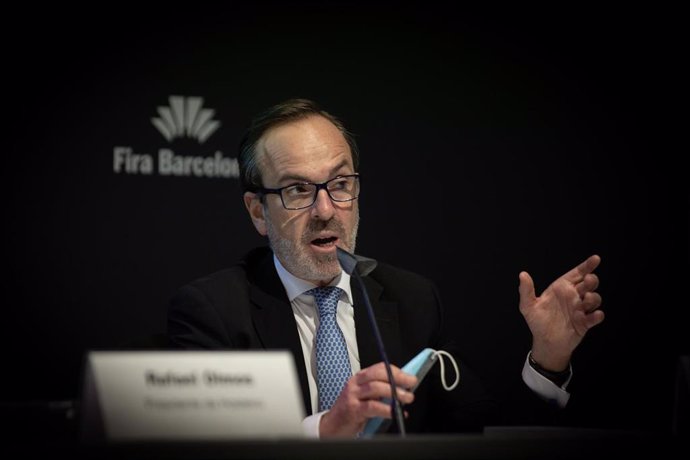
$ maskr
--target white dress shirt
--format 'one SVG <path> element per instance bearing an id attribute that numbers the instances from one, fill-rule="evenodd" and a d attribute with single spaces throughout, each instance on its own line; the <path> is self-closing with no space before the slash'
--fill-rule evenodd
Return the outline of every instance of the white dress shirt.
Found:
<path id="1" fill-rule="evenodd" d="M 284 287 L 291 305 L 297 326 L 308 376 L 308 380 L 311 399 L 312 413 L 318 409 L 318 392 L 316 376 L 315 341 L 316 332 L 319 322 L 318 309 L 313 295 L 304 295 L 305 292 L 317 286 L 312 283 L 296 277 L 286 270 L 274 254 L 274 262 L 277 272 Z M 338 304 L 336 319 L 345 339 L 353 375 L 358 372 L 361 368 L 357 345 L 351 287 L 349 274 L 343 272 L 328 285 L 340 287 L 343 291 Z M 561 407 L 565 407 L 570 395 L 565 389 L 570 379 L 560 388 L 531 367 L 526 358 L 522 373 L 523 381 L 536 393 L 544 399 L 555 401 Z M 321 417 L 326 411 L 307 416 L 302 423 L 306 436 L 319 438 L 319 425 Z"/>

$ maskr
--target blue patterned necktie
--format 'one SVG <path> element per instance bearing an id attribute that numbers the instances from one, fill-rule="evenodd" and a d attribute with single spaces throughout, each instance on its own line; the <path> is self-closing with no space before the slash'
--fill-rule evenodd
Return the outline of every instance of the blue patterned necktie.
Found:
<path id="1" fill-rule="evenodd" d="M 315 343 L 316 353 L 319 411 L 330 409 L 342 390 L 345 384 L 351 375 L 351 368 L 345 340 L 343 335 L 336 321 L 336 314 L 338 302 L 343 291 L 337 287 L 320 287 L 309 290 L 306 294 L 314 296 L 319 310 L 319 324 L 316 334 Z"/>

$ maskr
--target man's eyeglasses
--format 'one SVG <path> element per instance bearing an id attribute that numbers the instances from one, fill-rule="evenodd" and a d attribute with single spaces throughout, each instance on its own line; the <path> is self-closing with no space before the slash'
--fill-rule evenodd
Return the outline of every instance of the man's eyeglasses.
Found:
<path id="1" fill-rule="evenodd" d="M 319 190 L 324 189 L 328 194 L 331 200 L 335 202 L 346 202 L 354 200 L 358 198 L 360 187 L 359 174 L 346 175 L 338 176 L 323 183 L 318 184 L 306 182 L 298 183 L 275 189 L 265 188 L 258 189 L 256 193 L 267 194 L 276 194 L 280 195 L 282 203 L 285 209 L 292 210 L 297 210 L 307 208 L 311 206 L 315 203 Z"/>

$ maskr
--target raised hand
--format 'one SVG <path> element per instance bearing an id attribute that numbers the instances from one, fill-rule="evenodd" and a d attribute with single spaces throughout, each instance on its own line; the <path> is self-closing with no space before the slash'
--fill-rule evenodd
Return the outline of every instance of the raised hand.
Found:
<path id="1" fill-rule="evenodd" d="M 598 255 L 592 255 L 583 262 L 554 281 L 540 296 L 536 296 L 534 283 L 530 275 L 524 271 L 519 274 L 520 311 L 524 317 L 532 333 L 532 358 L 544 368 L 553 371 L 560 371 L 566 369 L 573 352 L 582 340 L 589 329 L 602 322 L 605 314 L 599 309 L 602 301 L 601 296 L 595 291 L 599 284 L 599 279 L 593 272 L 599 264 L 601 259 Z"/>

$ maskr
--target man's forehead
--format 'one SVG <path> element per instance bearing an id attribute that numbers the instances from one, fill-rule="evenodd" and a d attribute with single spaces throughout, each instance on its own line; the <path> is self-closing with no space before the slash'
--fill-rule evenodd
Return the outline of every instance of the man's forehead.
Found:
<path id="1" fill-rule="evenodd" d="M 345 166 L 352 166 L 352 154 L 348 143 L 340 130 L 328 120 L 320 116 L 316 116 L 292 121 L 272 128 L 265 133 L 257 144 L 257 162 L 263 173 L 270 173 L 272 169 L 279 174 L 291 171 L 299 171 L 306 166 L 312 166 L 329 167 L 335 169 Z"/>

